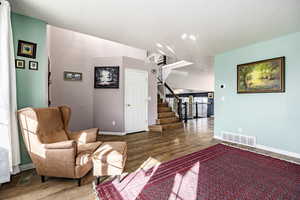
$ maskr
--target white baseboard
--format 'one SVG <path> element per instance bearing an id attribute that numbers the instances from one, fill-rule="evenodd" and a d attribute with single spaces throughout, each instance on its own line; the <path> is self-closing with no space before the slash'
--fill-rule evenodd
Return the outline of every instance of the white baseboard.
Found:
<path id="1" fill-rule="evenodd" d="M 35 167 L 33 163 L 30 163 L 26 164 L 20 165 L 20 169 L 21 171 L 25 171 L 30 169 L 34 169 Z"/>
<path id="2" fill-rule="evenodd" d="M 300 154 L 292 152 L 290 152 L 288 151 L 275 148 L 266 146 L 264 145 L 257 144 L 256 147 L 256 148 L 264 150 L 269 151 L 280 154 L 285 155 L 290 157 L 299 158 L 300 160 Z"/>
<path id="3" fill-rule="evenodd" d="M 20 173 L 21 170 L 19 165 L 15 166 L 13 166 L 13 169 L 11 173 L 13 175 Z"/>
<path id="4" fill-rule="evenodd" d="M 219 136 L 214 135 L 213 138 L 218 140 L 222 140 L 223 142 L 223 139 Z"/>
<path id="5" fill-rule="evenodd" d="M 255 148 L 268 151 L 279 154 L 291 157 L 300 159 L 300 154 L 292 152 L 290 152 L 288 151 L 275 148 L 266 146 L 264 145 L 256 144 Z M 219 136 L 215 136 L 214 134 L 214 138 L 218 140 L 225 141 Z M 233 143 L 235 142 L 230 142 Z"/>
<path id="6" fill-rule="evenodd" d="M 124 132 L 111 132 L 103 131 L 99 131 L 98 134 L 101 135 L 110 135 L 123 136 L 127 134 Z"/>

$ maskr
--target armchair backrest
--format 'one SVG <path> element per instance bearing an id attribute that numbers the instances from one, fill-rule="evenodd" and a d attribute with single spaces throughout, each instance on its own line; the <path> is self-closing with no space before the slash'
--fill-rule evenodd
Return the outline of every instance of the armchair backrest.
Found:
<path id="1" fill-rule="evenodd" d="M 31 139 L 38 139 L 40 143 L 45 144 L 59 142 L 68 140 L 67 129 L 65 126 L 69 120 L 69 115 L 63 114 L 60 107 L 51 107 L 47 108 L 26 108 L 19 111 L 18 112 L 20 124 L 20 127 L 22 131 L 25 143 L 28 149 L 30 149 L 30 143 L 32 143 Z M 67 109 L 69 107 L 63 106 L 62 108 Z M 37 137 L 33 137 L 34 134 Z"/>
<path id="2" fill-rule="evenodd" d="M 66 106 L 60 106 L 59 108 L 61 112 L 64 125 L 64 128 L 67 134 L 69 135 L 69 130 L 68 130 L 70 118 L 71 116 L 71 111 L 70 107 Z"/>
<path id="3" fill-rule="evenodd" d="M 36 115 L 37 113 L 37 118 L 39 127 L 38 132 L 38 137 L 40 138 L 41 142 L 45 144 L 59 142 L 68 140 L 68 137 L 65 131 L 65 129 L 62 114 L 59 107 L 50 107 L 48 108 L 39 108 L 35 109 Z"/>

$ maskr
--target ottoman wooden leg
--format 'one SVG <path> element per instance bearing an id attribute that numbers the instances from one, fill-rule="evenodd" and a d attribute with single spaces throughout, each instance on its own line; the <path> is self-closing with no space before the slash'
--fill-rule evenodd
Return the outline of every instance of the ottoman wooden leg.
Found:
<path id="1" fill-rule="evenodd" d="M 100 182 L 100 176 L 97 176 L 96 179 L 96 184 L 98 185 Z"/>
<path id="2" fill-rule="evenodd" d="M 45 176 L 41 176 L 41 182 L 44 183 L 45 181 Z"/>

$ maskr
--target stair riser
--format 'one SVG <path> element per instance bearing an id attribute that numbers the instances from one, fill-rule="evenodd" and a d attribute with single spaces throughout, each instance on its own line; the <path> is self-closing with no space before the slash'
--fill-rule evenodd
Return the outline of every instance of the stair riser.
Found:
<path id="1" fill-rule="evenodd" d="M 177 129 L 185 127 L 183 125 L 183 123 L 175 123 L 177 124 L 172 124 L 164 126 L 163 126 L 162 130 L 165 131 Z"/>
<path id="2" fill-rule="evenodd" d="M 164 118 L 156 120 L 156 124 L 165 124 L 179 122 L 179 119 L 177 118 Z"/>
<path id="3" fill-rule="evenodd" d="M 172 130 L 176 129 L 180 129 L 184 127 L 183 123 L 181 122 L 176 122 L 178 123 L 173 123 L 162 125 L 155 125 L 149 126 L 149 131 L 152 132 L 160 132 Z"/>
<path id="4" fill-rule="evenodd" d="M 162 132 L 162 127 L 161 126 L 157 126 L 153 125 L 155 126 L 149 126 L 149 132 Z"/>
<path id="5" fill-rule="evenodd" d="M 174 112 L 170 112 L 166 113 L 158 113 L 158 117 L 159 119 L 166 118 L 175 117 L 176 116 Z"/>
<path id="6" fill-rule="evenodd" d="M 166 112 L 170 112 L 173 110 L 171 108 L 167 107 L 159 107 L 158 110 L 159 113 Z"/>
<path id="7" fill-rule="evenodd" d="M 159 109 L 161 107 L 168 107 L 168 103 L 159 103 L 158 105 Z"/>

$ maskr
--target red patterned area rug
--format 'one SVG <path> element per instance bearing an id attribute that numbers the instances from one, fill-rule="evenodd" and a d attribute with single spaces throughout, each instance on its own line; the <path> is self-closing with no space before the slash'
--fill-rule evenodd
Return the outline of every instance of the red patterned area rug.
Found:
<path id="1" fill-rule="evenodd" d="M 130 174 L 119 183 L 118 180 L 115 180 L 100 184 L 96 188 L 99 199 L 104 200 L 213 200 L 300 200 L 300 165 L 295 164 L 243 150 L 220 144 L 208 148 L 159 165 L 147 170 L 140 170 Z"/>

